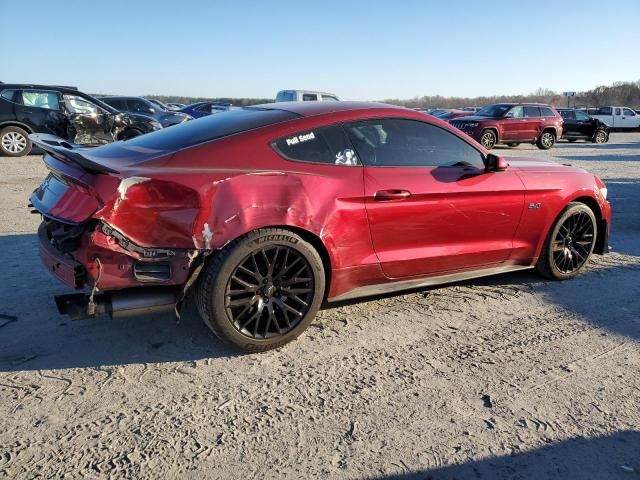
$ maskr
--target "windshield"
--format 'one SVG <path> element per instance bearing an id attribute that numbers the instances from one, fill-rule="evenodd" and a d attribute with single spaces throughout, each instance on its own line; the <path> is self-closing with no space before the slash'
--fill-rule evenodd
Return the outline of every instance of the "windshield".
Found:
<path id="1" fill-rule="evenodd" d="M 474 114 L 477 116 L 492 117 L 500 117 L 504 115 L 513 105 L 498 104 L 491 105 L 484 107 Z"/>
<path id="2" fill-rule="evenodd" d="M 157 100 L 153 99 L 146 99 L 150 102 L 155 106 L 160 108 L 163 110 L 167 110 L 167 106 L 161 102 Z"/>

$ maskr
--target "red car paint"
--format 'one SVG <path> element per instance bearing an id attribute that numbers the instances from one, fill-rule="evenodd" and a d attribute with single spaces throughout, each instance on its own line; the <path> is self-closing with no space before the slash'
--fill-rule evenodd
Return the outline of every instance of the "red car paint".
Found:
<path id="1" fill-rule="evenodd" d="M 458 130 L 444 122 L 414 111 L 389 105 L 340 102 L 277 103 L 266 107 L 294 112 L 300 117 L 175 150 L 137 148 L 135 143 L 123 142 L 81 152 L 89 165 L 82 168 L 65 157 L 65 147 L 53 150 L 43 158 L 52 174 L 32 195 L 32 202 L 42 215 L 62 228 L 84 228 L 79 242 L 54 255 L 47 234 L 41 234 L 43 261 L 58 278 L 73 287 L 88 286 L 105 291 L 144 286 L 184 285 L 192 271 L 194 257 L 218 250 L 240 236 L 261 227 L 278 226 L 294 229 L 312 242 L 326 258 L 329 275 L 326 296 L 330 301 L 354 295 L 364 286 L 508 266 L 527 267 L 535 264 L 550 226 L 569 201 L 583 201 L 593 208 L 601 225 L 597 250 L 606 244 L 611 207 L 601 194 L 602 182 L 584 170 L 537 159 L 510 159 L 507 171 L 488 171 L 463 168 L 344 166 L 287 161 L 269 146 L 276 139 L 322 126 L 373 118 L 404 118 L 429 123 L 446 130 L 487 156 L 489 152 Z M 150 265 L 159 259 L 170 263 L 170 278 L 159 281 L 141 281 L 132 274 L 137 260 Z M 90 165 L 105 166 L 119 173 L 99 172 Z M 172 129 L 191 128 L 211 116 Z M 69 272 L 78 266 L 75 281 Z"/>

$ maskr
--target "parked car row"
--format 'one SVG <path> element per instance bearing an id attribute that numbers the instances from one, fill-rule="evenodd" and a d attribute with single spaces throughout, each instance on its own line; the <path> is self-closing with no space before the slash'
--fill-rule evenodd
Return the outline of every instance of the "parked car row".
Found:
<path id="1" fill-rule="evenodd" d="M 30 154 L 32 144 L 28 136 L 33 133 L 43 133 L 52 134 L 74 144 L 89 146 L 95 146 L 128 139 L 163 128 L 161 123 L 150 115 L 133 112 L 125 113 L 98 99 L 70 87 L 17 84 L 2 84 L 0 88 L 0 154 L 15 157 Z"/>

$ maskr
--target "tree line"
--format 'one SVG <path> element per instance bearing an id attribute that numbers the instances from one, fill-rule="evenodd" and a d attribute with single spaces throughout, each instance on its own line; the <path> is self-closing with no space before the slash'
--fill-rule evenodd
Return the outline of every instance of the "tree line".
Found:
<path id="1" fill-rule="evenodd" d="M 541 88 L 527 95 L 500 95 L 473 97 L 444 97 L 439 95 L 415 97 L 410 99 L 387 99 L 383 102 L 414 108 L 458 108 L 474 106 L 478 107 L 494 103 L 525 102 L 540 102 L 564 108 L 570 101 L 570 106 L 583 107 L 591 107 L 609 105 L 617 105 L 640 109 L 640 80 L 635 82 L 616 82 L 609 86 L 599 86 L 590 90 L 576 93 L 575 97 L 565 98 L 561 92 Z M 274 98 L 240 98 L 218 97 L 214 98 L 181 96 L 153 95 L 147 95 L 148 98 L 154 98 L 166 103 L 173 102 L 187 104 L 205 101 L 213 101 L 230 103 L 236 106 L 246 106 L 273 102 Z"/>
<path id="2" fill-rule="evenodd" d="M 544 103 L 560 107 L 564 107 L 568 105 L 578 107 L 590 107 L 610 105 L 616 105 L 634 108 L 640 108 L 640 81 L 634 82 L 616 82 L 609 86 L 599 86 L 591 90 L 576 93 L 574 97 L 564 97 L 562 93 L 547 89 L 539 89 L 527 95 L 501 95 L 474 97 L 458 97 L 428 96 L 416 97 L 408 100 L 396 99 L 388 99 L 384 102 L 414 108 L 457 108 L 477 106 L 478 107 L 495 103 L 530 102 Z"/>

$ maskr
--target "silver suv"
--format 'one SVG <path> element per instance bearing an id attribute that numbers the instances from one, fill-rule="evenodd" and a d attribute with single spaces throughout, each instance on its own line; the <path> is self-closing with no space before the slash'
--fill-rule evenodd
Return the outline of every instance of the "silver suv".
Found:
<path id="1" fill-rule="evenodd" d="M 306 101 L 340 101 L 340 98 L 336 95 L 332 93 L 314 91 L 300 90 L 282 90 L 277 93 L 276 98 L 276 102 Z"/>

